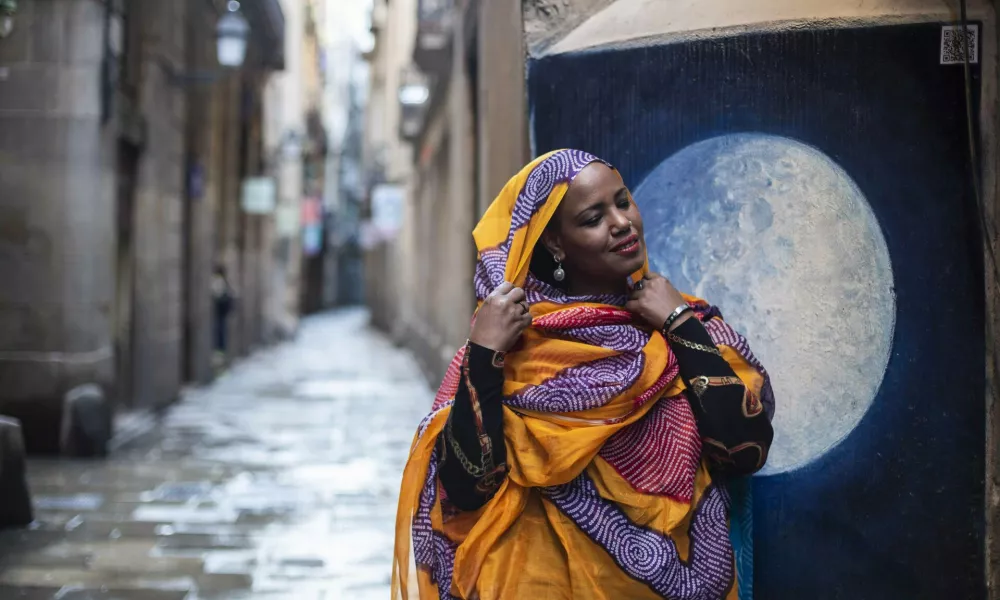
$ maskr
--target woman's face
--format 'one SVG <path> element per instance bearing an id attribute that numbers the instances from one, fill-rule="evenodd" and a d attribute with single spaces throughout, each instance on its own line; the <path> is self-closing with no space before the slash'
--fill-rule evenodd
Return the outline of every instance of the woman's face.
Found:
<path id="1" fill-rule="evenodd" d="M 641 216 L 618 172 L 601 163 L 591 163 L 579 173 L 570 186 L 553 218 L 553 224 L 543 236 L 542 242 L 554 257 L 562 261 L 571 291 L 589 292 L 594 290 L 618 292 L 625 278 L 643 266 L 646 254 Z"/>

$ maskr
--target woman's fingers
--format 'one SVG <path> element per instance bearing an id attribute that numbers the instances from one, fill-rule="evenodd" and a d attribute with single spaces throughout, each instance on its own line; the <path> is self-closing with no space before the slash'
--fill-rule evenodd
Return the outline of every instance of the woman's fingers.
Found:
<path id="1" fill-rule="evenodd" d="M 628 296 L 630 300 L 637 300 L 643 296 L 647 292 L 647 288 L 646 284 L 645 285 L 633 287 Z"/>
<path id="2" fill-rule="evenodd" d="M 514 287 L 502 297 L 503 304 L 510 306 L 510 309 L 514 311 L 517 317 L 527 314 L 529 313 L 528 306 L 526 299 L 526 295 L 523 289 L 518 287 Z"/>
<path id="3" fill-rule="evenodd" d="M 496 287 L 490 295 L 495 296 L 505 295 L 514 289 L 514 285 L 511 283 L 505 281 Z"/>

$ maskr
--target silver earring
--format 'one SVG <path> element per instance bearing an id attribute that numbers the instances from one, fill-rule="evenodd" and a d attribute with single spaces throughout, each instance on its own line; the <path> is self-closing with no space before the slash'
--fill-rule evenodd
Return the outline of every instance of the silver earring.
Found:
<path id="1" fill-rule="evenodd" d="M 565 272 L 563 268 L 560 260 L 557 260 L 557 266 L 553 273 L 553 278 L 558 282 L 562 282 L 565 278 Z"/>

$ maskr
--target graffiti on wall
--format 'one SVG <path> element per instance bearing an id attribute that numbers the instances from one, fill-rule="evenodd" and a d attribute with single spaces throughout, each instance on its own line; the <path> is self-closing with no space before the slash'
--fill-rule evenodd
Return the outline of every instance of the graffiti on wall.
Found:
<path id="1" fill-rule="evenodd" d="M 966 162 L 964 79 L 961 67 L 940 64 L 941 23 L 847 29 L 797 30 L 555 55 L 534 59 L 529 66 L 529 95 L 535 151 L 575 146 L 607 158 L 621 171 L 644 215 L 651 263 L 682 289 L 713 301 L 747 336 L 773 376 L 778 405 L 775 442 L 767 468 L 751 481 L 741 564 L 744 598 L 983 598 L 983 284 Z"/>

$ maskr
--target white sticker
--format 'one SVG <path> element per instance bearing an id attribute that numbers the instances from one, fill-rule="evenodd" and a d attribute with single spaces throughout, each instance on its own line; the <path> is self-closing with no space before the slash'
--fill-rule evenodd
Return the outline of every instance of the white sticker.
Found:
<path id="1" fill-rule="evenodd" d="M 964 64 L 964 56 L 966 45 L 966 35 L 963 35 L 963 26 L 943 26 L 941 35 L 940 64 L 944 65 L 953 64 Z M 968 63 L 973 64 L 978 64 L 979 52 L 979 24 L 968 24 L 965 30 L 968 37 Z"/>

